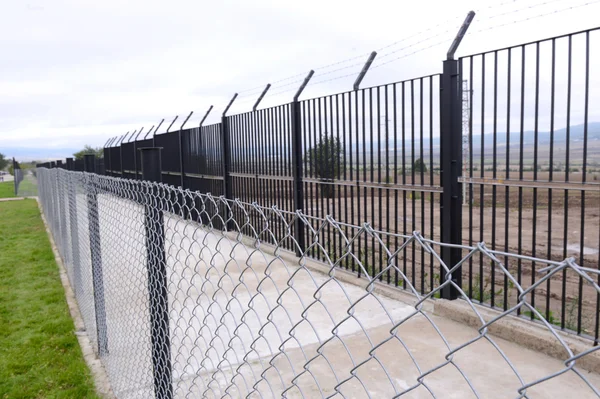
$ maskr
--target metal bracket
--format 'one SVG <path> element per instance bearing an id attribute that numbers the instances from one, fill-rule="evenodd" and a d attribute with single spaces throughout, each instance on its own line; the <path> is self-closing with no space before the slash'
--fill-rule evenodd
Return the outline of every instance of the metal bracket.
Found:
<path id="1" fill-rule="evenodd" d="M 310 70 L 308 74 L 294 96 L 293 99 L 294 102 L 298 101 L 299 96 L 300 96 L 307 85 L 314 74 L 314 70 Z"/>
<path id="2" fill-rule="evenodd" d="M 470 11 L 467 15 L 465 20 L 460 28 L 449 49 L 447 53 L 447 60 L 453 60 L 456 51 L 461 42 L 465 35 L 469 27 L 475 16 L 475 11 Z"/>
<path id="3" fill-rule="evenodd" d="M 270 82 L 269 84 L 267 84 L 265 88 L 257 100 L 252 109 L 253 113 L 257 108 L 259 104 L 271 86 Z"/>
<path id="4" fill-rule="evenodd" d="M 170 129 L 178 118 L 178 114 L 171 123 L 167 129 L 165 133 L 168 133 Z"/>
<path id="5" fill-rule="evenodd" d="M 355 91 L 359 89 L 360 84 L 370 67 L 378 52 L 374 51 L 370 54 L 370 55 L 358 76 L 355 81 L 353 85 L 353 90 Z"/>
<path id="6" fill-rule="evenodd" d="M 226 115 L 226 114 L 237 97 L 238 95 L 238 93 L 235 93 L 234 95 L 223 112 L 222 115 L 224 118 Z"/>
<path id="7" fill-rule="evenodd" d="M 136 134 L 137 130 L 134 130 L 134 131 L 131 135 L 127 141 L 128 142 L 130 142 L 132 137 Z"/>
<path id="8" fill-rule="evenodd" d="M 202 127 L 203 124 L 206 119 L 213 108 L 213 105 L 211 105 L 200 122 L 199 127 Z"/>
<path id="9" fill-rule="evenodd" d="M 185 125 L 192 115 L 193 113 L 193 111 L 191 111 L 189 115 L 187 117 L 183 123 L 180 128 L 180 130 L 183 130 L 184 125 Z"/>
<path id="10" fill-rule="evenodd" d="M 143 139 L 147 139 L 146 138 L 148 135 L 149 134 L 153 131 L 154 127 L 154 125 L 152 125 L 152 126 L 148 132 L 148 134 L 147 132 Z"/>
<path id="11" fill-rule="evenodd" d="M 123 142 L 124 138 L 129 134 L 129 130 L 127 133 L 120 137 L 120 138 L 117 142 L 116 144 L 119 145 Z"/>
<path id="12" fill-rule="evenodd" d="M 164 121 L 164 117 L 156 128 L 153 133 L 153 136 L 157 135 L 156 134 L 156 133 L 160 127 L 163 123 Z M 148 134 L 144 137 L 145 140 L 148 135 Z"/>
<path id="13" fill-rule="evenodd" d="M 135 137 L 134 141 L 138 141 L 137 140 L 139 136 L 142 132 L 144 128 L 143 126 Z"/>

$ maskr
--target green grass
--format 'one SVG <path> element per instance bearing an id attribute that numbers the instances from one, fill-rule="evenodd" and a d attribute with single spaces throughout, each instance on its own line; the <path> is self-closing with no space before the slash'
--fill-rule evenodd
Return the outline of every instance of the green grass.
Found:
<path id="1" fill-rule="evenodd" d="M 74 330 L 74 324 L 69 313 L 54 257 L 35 200 L 0 202 L 0 398 L 97 398 L 90 373 L 83 359 Z"/>
<path id="2" fill-rule="evenodd" d="M 0 182 L 0 198 L 5 198 L 14 197 L 14 182 L 10 181 L 11 182 Z"/>
<path id="3" fill-rule="evenodd" d="M 24 179 L 20 182 L 18 195 L 21 196 L 37 196 L 37 183 L 34 177 L 30 175 L 26 175 Z"/>

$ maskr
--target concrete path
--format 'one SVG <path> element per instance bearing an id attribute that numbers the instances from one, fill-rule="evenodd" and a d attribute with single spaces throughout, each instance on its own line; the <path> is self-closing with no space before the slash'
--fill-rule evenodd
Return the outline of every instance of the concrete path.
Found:
<path id="1" fill-rule="evenodd" d="M 418 384 L 402 398 L 517 398 L 519 387 L 565 369 L 561 361 L 498 338 L 483 338 L 465 347 L 461 346 L 480 336 L 476 329 L 438 316 L 415 313 L 413 306 L 387 297 L 368 293 L 365 279 L 351 284 L 266 253 L 173 216 L 165 216 L 165 230 L 173 385 L 176 397 L 231 397 L 316 398 L 333 396 L 351 398 L 390 398 Z M 99 196 L 102 256 L 108 332 L 109 353 L 104 360 L 114 393 L 122 398 L 145 398 L 153 395 L 152 368 L 143 209 L 132 203 Z M 597 396 L 581 377 L 571 370 L 526 390 L 529 398 L 593 398 Z M 600 375 L 584 371 L 584 376 L 593 387 L 600 388 Z M 501 352 L 512 362 L 507 363 Z"/>

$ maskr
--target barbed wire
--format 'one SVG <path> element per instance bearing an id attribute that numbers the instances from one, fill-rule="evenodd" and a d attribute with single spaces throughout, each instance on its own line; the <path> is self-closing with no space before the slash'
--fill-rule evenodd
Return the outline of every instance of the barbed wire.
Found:
<path id="1" fill-rule="evenodd" d="M 503 27 L 520 23 L 544 17 L 579 8 L 595 4 L 600 3 L 600 0 L 595 0 L 593 1 L 589 1 L 585 3 L 562 8 L 531 16 L 521 19 L 511 21 L 487 27 L 480 28 L 480 29 L 467 32 L 466 36 Z M 552 2 L 547 2 L 547 4 Z"/>
<path id="2" fill-rule="evenodd" d="M 435 39 L 457 28 L 457 24 L 449 25 L 450 23 L 462 20 L 462 16 L 457 16 L 439 23 L 434 26 L 411 35 L 379 48 L 375 51 L 384 53 L 378 55 L 370 69 L 376 69 L 400 60 L 450 41 L 452 38 L 437 41 L 431 44 L 385 61 L 385 59 Z M 318 80 L 309 81 L 308 87 L 314 86 L 342 79 L 356 75 L 357 71 L 334 76 L 328 79 L 318 79 L 324 76 L 335 74 L 364 65 L 364 60 L 370 53 L 363 54 L 338 61 L 315 68 L 315 71 L 321 71 L 356 60 L 361 59 L 361 61 L 316 74 Z M 600 3 L 600 0 L 593 0 L 581 4 L 571 5 L 527 17 L 476 29 L 468 30 L 466 36 L 521 23 L 551 15 Z M 296 90 L 298 85 L 304 80 L 306 73 L 300 73 L 272 82 L 272 89 L 266 94 L 265 99 Z M 533 4 L 529 4 L 497 14 L 486 16 L 479 16 L 476 20 L 477 24 L 504 16 L 519 13 L 557 3 L 569 2 L 571 0 L 550 0 Z M 239 91 L 239 95 L 233 106 L 244 104 L 257 100 L 256 95 L 263 91 L 265 86 L 261 85 L 254 88 Z M 446 27 L 446 29 L 425 38 L 391 51 L 383 51 L 394 47 L 442 27 Z M 520 1 L 513 0 L 511 1 L 504 1 L 482 8 L 476 9 L 477 12 L 493 10 L 511 4 L 524 4 Z M 289 82 L 282 85 L 278 83 Z"/>

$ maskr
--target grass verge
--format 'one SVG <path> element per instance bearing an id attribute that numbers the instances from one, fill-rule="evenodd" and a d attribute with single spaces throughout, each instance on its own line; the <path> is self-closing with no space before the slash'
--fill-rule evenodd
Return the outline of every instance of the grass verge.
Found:
<path id="1" fill-rule="evenodd" d="M 54 257 L 36 202 L 32 200 L 0 202 L 0 398 L 96 398 L 92 377 L 84 361 L 74 330 L 74 324 L 70 316 Z"/>
<path id="2" fill-rule="evenodd" d="M 0 182 L 0 198 L 7 198 L 14 197 L 14 182 L 10 181 L 11 182 Z"/>

